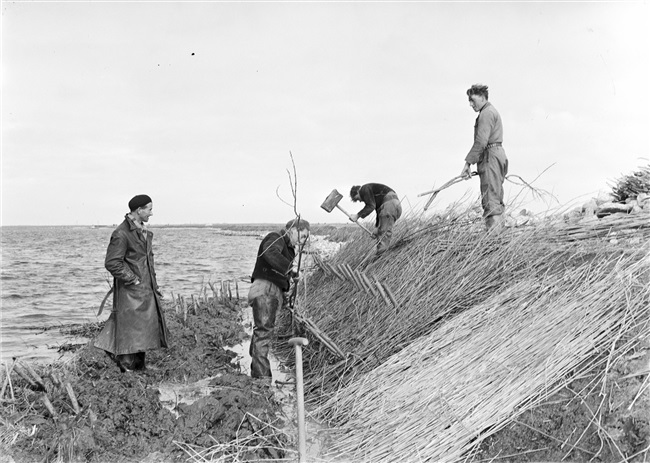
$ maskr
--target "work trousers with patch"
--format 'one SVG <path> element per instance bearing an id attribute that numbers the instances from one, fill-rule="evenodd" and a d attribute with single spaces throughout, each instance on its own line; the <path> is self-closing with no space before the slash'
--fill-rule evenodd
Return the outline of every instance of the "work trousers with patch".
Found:
<path id="1" fill-rule="evenodd" d="M 268 357 L 272 341 L 273 331 L 275 326 L 276 314 L 281 307 L 283 302 L 283 291 L 276 285 L 266 280 L 257 278 L 252 284 L 248 294 L 248 301 L 252 308 L 254 325 L 253 334 L 250 345 L 249 353 L 252 359 L 251 368 L 251 377 L 256 378 L 271 378 L 272 374 Z"/>
<path id="2" fill-rule="evenodd" d="M 388 249 L 392 236 L 392 229 L 395 223 L 400 217 L 402 213 L 402 209 L 400 201 L 395 193 L 390 193 L 386 195 L 384 202 L 379 210 L 378 219 L 377 240 L 378 238 L 377 250 L 377 254 L 380 254 L 384 252 Z"/>
<path id="3" fill-rule="evenodd" d="M 493 227 L 502 225 L 504 221 L 502 215 L 505 211 L 503 183 L 508 172 L 508 160 L 502 146 L 492 146 L 484 151 L 477 165 L 477 170 L 480 180 L 480 185 L 483 214 L 487 228 L 489 229 Z"/>

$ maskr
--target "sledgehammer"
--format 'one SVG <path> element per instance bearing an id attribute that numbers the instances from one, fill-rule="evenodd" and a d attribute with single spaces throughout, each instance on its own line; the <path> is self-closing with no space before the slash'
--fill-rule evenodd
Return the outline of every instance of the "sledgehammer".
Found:
<path id="1" fill-rule="evenodd" d="M 292 338 L 287 342 L 291 345 L 295 346 L 296 366 L 296 384 L 297 406 L 298 428 L 299 460 L 300 463 L 306 462 L 306 441 L 304 407 L 303 367 L 302 354 L 302 346 L 308 345 L 308 341 L 306 338 L 296 337 L 297 338 Z"/>
<path id="2" fill-rule="evenodd" d="M 321 205 L 321 208 L 330 213 L 335 207 L 342 211 L 349 218 L 351 218 L 350 214 L 342 208 L 338 204 L 343 197 L 336 189 L 332 190 L 332 191 Z M 360 223 L 357 220 L 355 223 L 365 230 L 369 234 L 374 237 L 373 233 Z"/>

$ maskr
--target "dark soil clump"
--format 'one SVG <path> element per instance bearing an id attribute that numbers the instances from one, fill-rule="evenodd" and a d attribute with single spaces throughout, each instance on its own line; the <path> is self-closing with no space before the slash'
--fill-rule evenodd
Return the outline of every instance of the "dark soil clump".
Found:
<path id="1" fill-rule="evenodd" d="M 105 352 L 88 345 L 79 350 L 71 363 L 38 368 L 43 384 L 32 384 L 12 373 L 12 387 L 5 392 L 2 404 L 1 450 L 16 462 L 51 461 L 119 462 L 164 461 L 188 461 L 187 448 L 199 453 L 219 444 L 219 450 L 211 454 L 216 457 L 236 451 L 239 458 L 252 459 L 281 458 L 287 445 L 284 435 L 270 432 L 266 423 L 281 428 L 277 412 L 278 404 L 269 388 L 240 373 L 239 365 L 231 363 L 236 354 L 226 348 L 241 343 L 247 336 L 240 322 L 240 312 L 237 306 L 216 305 L 211 302 L 188 315 L 185 323 L 169 305 L 166 311 L 171 337 L 170 348 L 147 352 L 145 371 L 121 371 Z M 206 378 L 212 378 L 209 382 L 210 393 L 192 403 L 178 403 L 171 412 L 160 402 L 159 385 L 164 384 L 187 385 Z M 228 449 L 228 444 L 243 439 L 255 443 L 244 448 Z"/>

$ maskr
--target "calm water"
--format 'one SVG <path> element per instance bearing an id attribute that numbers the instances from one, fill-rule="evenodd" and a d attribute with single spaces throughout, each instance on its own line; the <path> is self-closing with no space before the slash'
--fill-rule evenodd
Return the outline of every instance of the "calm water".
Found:
<path id="1" fill-rule="evenodd" d="M 47 361 L 59 358 L 58 347 L 72 341 L 55 329 L 43 329 L 67 324 L 104 321 L 110 313 L 106 308 L 100 317 L 95 316 L 113 278 L 103 267 L 106 248 L 113 228 L 67 227 L 1 227 L 2 254 L 0 287 L 1 297 L 1 332 L 0 355 L 2 361 L 17 357 L 34 360 Z M 188 297 L 198 294 L 205 283 L 229 279 L 238 281 L 241 298 L 246 296 L 258 246 L 260 242 L 256 236 L 225 236 L 211 228 L 153 228 L 155 261 L 158 282 L 167 300 L 174 294 Z"/>

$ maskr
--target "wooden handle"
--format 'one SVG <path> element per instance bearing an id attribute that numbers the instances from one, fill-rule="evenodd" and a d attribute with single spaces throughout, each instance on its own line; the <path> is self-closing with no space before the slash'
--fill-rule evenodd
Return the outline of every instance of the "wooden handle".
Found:
<path id="1" fill-rule="evenodd" d="M 354 223 L 355 223 L 363 229 L 369 234 L 372 236 L 374 234 L 363 225 L 357 221 L 354 221 Z M 351 219 L 351 215 L 342 208 L 337 204 L 336 207 L 339 209 Z"/>

